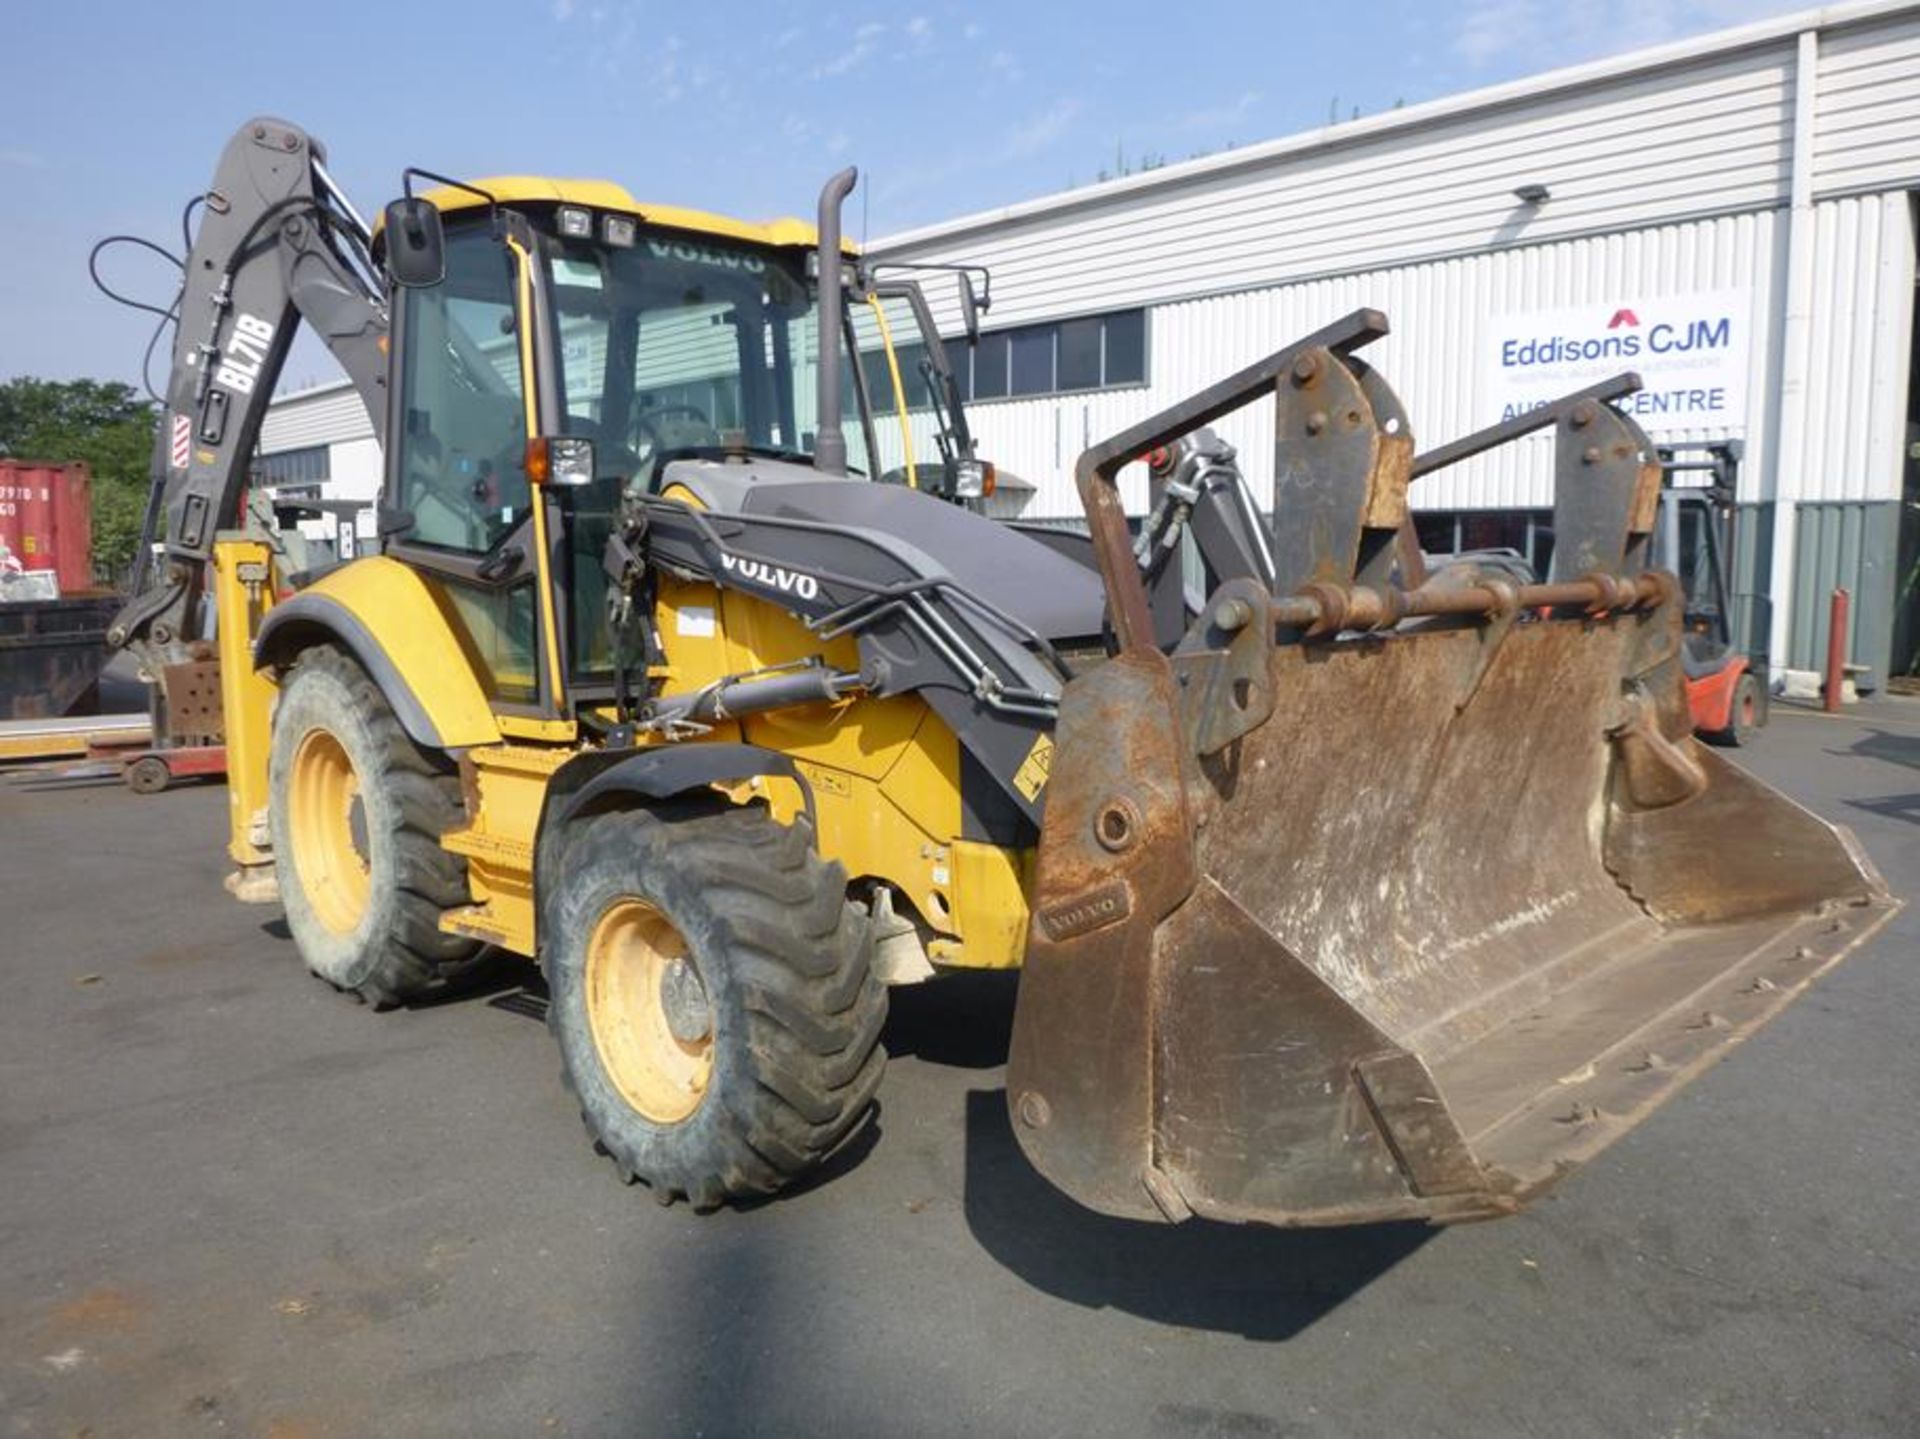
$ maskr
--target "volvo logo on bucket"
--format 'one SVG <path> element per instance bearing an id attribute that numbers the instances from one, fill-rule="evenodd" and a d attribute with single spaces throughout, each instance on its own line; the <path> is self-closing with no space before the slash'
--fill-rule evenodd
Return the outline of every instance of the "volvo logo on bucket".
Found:
<path id="1" fill-rule="evenodd" d="M 1617 403 L 1651 433 L 1737 429 L 1744 426 L 1747 377 L 1752 358 L 1752 292 L 1742 289 L 1663 297 L 1618 297 L 1576 308 L 1524 311 L 1490 317 L 1484 325 L 1481 360 L 1482 392 L 1477 424 L 1509 419 L 1624 371 L 1637 370 L 1645 383 L 1642 392 Z"/>

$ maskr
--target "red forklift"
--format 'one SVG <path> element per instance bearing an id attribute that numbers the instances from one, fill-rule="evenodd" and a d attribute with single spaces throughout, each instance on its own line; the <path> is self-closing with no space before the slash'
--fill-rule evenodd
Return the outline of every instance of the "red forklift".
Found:
<path id="1" fill-rule="evenodd" d="M 1743 746 L 1766 724 L 1768 711 L 1767 606 L 1763 596 L 1736 596 L 1730 588 L 1728 567 L 1734 551 L 1737 481 L 1743 445 L 1738 440 L 1661 446 L 1659 452 L 1664 471 L 1660 509 L 1653 539 L 1653 564 L 1672 570 L 1680 579 L 1685 596 L 1685 628 L 1682 661 L 1696 734 L 1710 743 Z M 1736 626 L 1732 603 L 1739 598 L 1752 600 L 1745 627 Z M 1745 649 L 1736 640 L 1736 629 L 1744 627 Z"/>

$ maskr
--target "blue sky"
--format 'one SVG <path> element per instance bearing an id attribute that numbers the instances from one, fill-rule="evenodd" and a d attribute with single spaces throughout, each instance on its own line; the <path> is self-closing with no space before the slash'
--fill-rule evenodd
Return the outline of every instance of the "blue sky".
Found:
<path id="1" fill-rule="evenodd" d="M 1618 0 L 1582 7 L 1555 0 L 1365 0 L 1345 6 L 1188 0 L 1172 5 L 910 0 L 890 4 L 623 0 L 329 0 L 323 4 L 7 0 L 0 8 L 0 53 L 8 56 L 6 105 L 0 119 L 0 376 L 135 378 L 150 322 L 97 296 L 84 273 L 87 248 L 113 230 L 141 233 L 175 246 L 180 205 L 205 184 L 226 136 L 254 113 L 277 113 L 308 128 L 329 147 L 331 169 L 368 214 L 391 196 L 407 163 L 458 175 L 528 171 L 618 179 L 639 197 L 754 217 L 808 212 L 824 175 L 846 162 L 863 168 L 848 225 L 873 236 L 1086 183 L 1121 156 L 1178 159 L 1384 110 L 1803 7 L 1778 0 Z M 110 272 L 123 288 L 165 301 L 172 279 L 160 262 L 123 257 Z M 324 351 L 297 348 L 288 381 L 326 378 Z"/>

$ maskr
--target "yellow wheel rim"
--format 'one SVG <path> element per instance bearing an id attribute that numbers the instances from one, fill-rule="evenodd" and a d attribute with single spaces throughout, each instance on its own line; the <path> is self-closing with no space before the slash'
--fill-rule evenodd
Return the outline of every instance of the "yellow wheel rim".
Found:
<path id="1" fill-rule="evenodd" d="M 293 756 L 289 792 L 289 827 L 299 883 L 317 917 L 328 930 L 342 935 L 353 932 L 367 909 L 370 886 L 370 859 L 354 831 L 353 814 L 361 789 L 358 774 L 340 741 L 327 730 L 315 729 L 302 738 Z"/>
<path id="2" fill-rule="evenodd" d="M 649 1119 L 662 1125 L 680 1122 L 699 1109 L 711 1077 L 713 1049 L 712 1010 L 681 933 L 656 907 L 636 899 L 621 899 L 604 911 L 591 933 L 586 950 L 585 992 L 588 1021 L 602 1066 L 626 1103 Z"/>

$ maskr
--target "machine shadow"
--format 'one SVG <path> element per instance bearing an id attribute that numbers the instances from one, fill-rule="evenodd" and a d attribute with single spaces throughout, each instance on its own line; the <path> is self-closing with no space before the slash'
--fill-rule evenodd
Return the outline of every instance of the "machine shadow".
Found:
<path id="1" fill-rule="evenodd" d="M 544 979 L 536 967 L 503 950 L 489 947 L 451 975 L 437 989 L 406 1002 L 401 1008 L 410 1011 L 426 1010 L 484 1000 L 490 1007 L 545 1023 L 547 993 Z M 289 946 L 294 942 L 291 930 L 283 914 L 261 922 L 260 932 Z"/>
<path id="2" fill-rule="evenodd" d="M 1867 800 L 1851 799 L 1843 801 L 1851 808 L 1883 818 L 1920 825 L 1920 793 L 1904 793 Z"/>
<path id="3" fill-rule="evenodd" d="M 1871 758 L 1913 769 L 1920 769 L 1920 738 L 1879 729 L 1871 729 L 1850 745 L 1839 749 L 1829 749 L 1827 753 L 1838 756 L 1853 756 Z"/>
<path id="4" fill-rule="evenodd" d="M 117 767 L 110 772 L 74 771 L 49 769 L 18 769 L 6 771 L 3 777 L 10 786 L 22 792 L 52 792 L 125 787 L 123 779 Z"/>
<path id="5" fill-rule="evenodd" d="M 1039 1290 L 1084 1307 L 1119 1309 L 1159 1323 L 1231 1333 L 1255 1340 L 1283 1341 L 1316 1322 L 1433 1237 L 1436 1231 L 1422 1224 L 1400 1224 L 1317 1230 L 1282 1230 L 1194 1221 L 1175 1227 L 1114 1219 L 1085 1210 L 1045 1182 L 1018 1149 L 996 1073 L 993 1088 L 968 1090 L 965 1100 L 963 1214 L 970 1231 L 990 1257 Z M 994 1071 L 1007 1061 L 1018 972 L 952 974 L 930 984 L 894 989 L 885 1040 L 890 1055 L 963 1070 Z"/>
<path id="6" fill-rule="evenodd" d="M 1229 1333 L 1260 1341 L 1284 1341 L 1317 1322 L 1435 1236 L 1433 1227 L 1412 1223 L 1294 1230 L 1228 1225 L 1196 1220 L 1174 1226 L 1115 1219 L 1085 1210 L 1046 1183 L 1019 1150 L 1006 1109 L 1004 1089 L 969 1091 L 966 1104 L 963 1212 L 972 1234 L 995 1260 L 1040 1290 L 1085 1307 L 1118 1309 L 1159 1323 Z"/>
<path id="7" fill-rule="evenodd" d="M 890 1056 L 915 1058 L 944 1067 L 979 1071 L 1003 1065 L 1007 1059 L 1017 985 L 1016 971 L 959 972 L 925 984 L 896 987 L 889 992 L 889 1012 L 883 1040 Z"/>
<path id="8" fill-rule="evenodd" d="M 406 1009 L 420 1010 L 484 1000 L 492 1007 L 545 1021 L 547 993 L 545 983 L 536 967 L 505 951 L 489 947 L 447 978 L 443 985 L 407 1003 Z"/>

